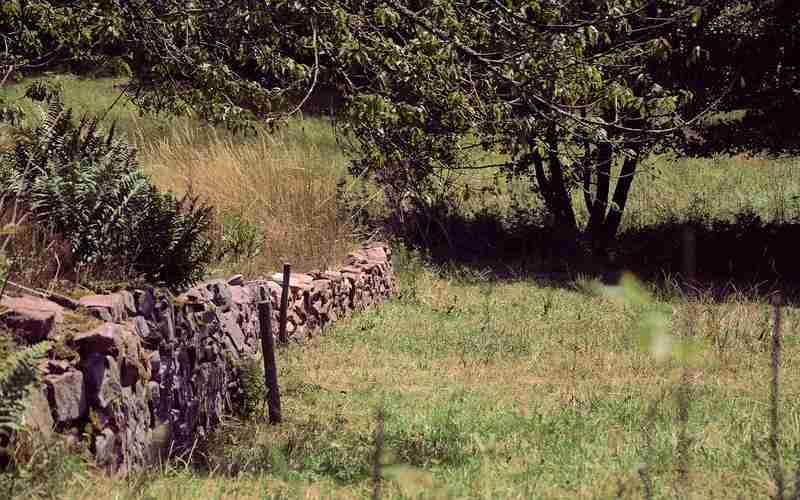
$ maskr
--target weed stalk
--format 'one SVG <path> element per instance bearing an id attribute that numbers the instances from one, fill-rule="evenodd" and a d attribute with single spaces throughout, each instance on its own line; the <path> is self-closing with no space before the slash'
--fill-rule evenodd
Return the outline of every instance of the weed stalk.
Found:
<path id="1" fill-rule="evenodd" d="M 382 408 L 377 411 L 376 418 L 375 445 L 373 460 L 373 489 L 372 500 L 380 500 L 381 472 L 381 466 L 384 444 L 384 426 L 385 416 Z"/>
<path id="2" fill-rule="evenodd" d="M 678 437 L 676 451 L 678 461 L 677 466 L 678 480 L 677 484 L 678 494 L 685 498 L 689 493 L 689 465 L 690 459 L 689 455 L 691 443 L 689 435 L 689 422 L 691 398 L 690 371 L 688 364 L 685 364 L 682 369 L 681 375 L 676 394 L 678 411 Z M 696 310 L 693 307 L 690 311 L 688 328 L 689 330 L 689 338 L 694 337 L 696 319 L 695 314 Z"/>
<path id="3" fill-rule="evenodd" d="M 4 274 L 3 278 L 2 285 L 0 285 L 0 300 L 3 297 L 8 283 L 13 273 L 15 264 L 16 264 L 16 260 L 10 260 L 9 264 Z"/>
<path id="4" fill-rule="evenodd" d="M 795 478 L 794 489 L 792 497 L 791 496 L 792 500 L 800 500 L 800 464 L 798 464 L 797 469 L 795 473 Z"/>
<path id="5" fill-rule="evenodd" d="M 645 500 L 651 500 L 654 498 L 653 489 L 653 482 L 649 470 L 649 466 L 645 465 L 639 468 L 638 473 L 643 485 L 644 491 L 644 496 Z"/>
<path id="6" fill-rule="evenodd" d="M 644 496 L 645 500 L 652 500 L 654 497 L 652 477 L 650 473 L 650 465 L 653 460 L 655 453 L 653 447 L 651 431 L 653 431 L 655 427 L 658 409 L 662 396 L 651 402 L 643 429 L 645 444 L 645 451 L 644 464 L 639 468 L 638 473 L 643 485 L 644 491 Z"/>
<path id="7" fill-rule="evenodd" d="M 677 445 L 677 451 L 678 463 L 677 465 L 679 493 L 684 496 L 688 494 L 689 490 L 689 453 L 691 441 L 688 432 L 689 414 L 691 398 L 689 380 L 689 370 L 685 367 L 683 370 L 677 392 L 678 418 L 679 431 Z"/>
<path id="8" fill-rule="evenodd" d="M 785 483 L 784 470 L 781 458 L 780 447 L 780 432 L 779 407 L 780 389 L 779 384 L 781 353 L 781 308 L 783 300 L 780 292 L 772 295 L 773 317 L 772 348 L 771 353 L 771 373 L 772 371 L 770 406 L 770 446 L 772 458 L 772 473 L 776 489 L 775 499 L 784 500 L 785 496 Z"/>

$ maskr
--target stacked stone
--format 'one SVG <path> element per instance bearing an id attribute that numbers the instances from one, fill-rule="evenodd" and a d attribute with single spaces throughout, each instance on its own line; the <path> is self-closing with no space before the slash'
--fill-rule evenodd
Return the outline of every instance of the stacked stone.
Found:
<path id="1" fill-rule="evenodd" d="M 231 407 L 240 390 L 236 370 L 243 358 L 258 356 L 260 345 L 257 303 L 269 299 L 273 307 L 272 335 L 277 335 L 282 275 L 273 275 L 271 279 L 246 282 L 240 274 L 227 280 L 213 280 L 192 288 L 176 297 L 154 288 L 83 297 L 77 303 L 61 305 L 33 296 L 3 297 L 0 326 L 31 343 L 50 338 L 54 345 L 48 360 L 42 363 L 44 393 L 35 395 L 27 420 L 47 434 L 52 429 L 86 443 L 99 464 L 111 472 L 125 473 L 130 469 L 153 463 L 162 454 L 189 444 L 214 426 Z M 287 334 L 294 342 L 303 342 L 338 318 L 386 299 L 396 292 L 389 247 L 383 243 L 369 244 L 349 255 L 342 270 L 290 275 Z"/>

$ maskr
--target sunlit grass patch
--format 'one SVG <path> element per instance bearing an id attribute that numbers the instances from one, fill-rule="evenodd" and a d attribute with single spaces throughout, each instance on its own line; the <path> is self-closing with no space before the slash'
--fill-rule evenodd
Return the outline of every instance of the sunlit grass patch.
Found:
<path id="1" fill-rule="evenodd" d="M 797 158 L 791 157 L 772 158 L 741 155 L 735 156 L 720 156 L 708 159 L 653 157 L 646 161 L 634 182 L 622 229 L 635 229 L 669 220 L 683 221 L 690 220 L 703 222 L 713 219 L 733 221 L 737 214 L 748 213 L 757 214 L 763 221 L 786 222 L 800 219 L 800 165 Z"/>
<path id="2" fill-rule="evenodd" d="M 385 498 L 402 498 L 402 491 L 421 491 L 430 498 L 642 498 L 643 486 L 638 470 L 646 463 L 657 498 L 670 497 L 682 487 L 676 470 L 681 366 L 675 362 L 657 363 L 637 342 L 636 309 L 626 304 L 566 288 L 550 289 L 528 283 L 470 283 L 418 269 L 416 297 L 395 301 L 349 320 L 306 346 L 286 351 L 279 356 L 286 422 L 278 427 L 247 421 L 222 428 L 215 446 L 202 451 L 219 463 L 215 473 L 232 478 L 263 478 L 269 485 L 299 481 L 326 498 L 369 498 L 376 409 L 385 411 Z M 772 488 L 767 470 L 769 354 L 760 348 L 750 348 L 751 325 L 769 306 L 742 298 L 725 303 L 676 301 L 658 306 L 670 312 L 670 333 L 683 338 L 689 316 L 699 323 L 691 335 L 706 348 L 703 362 L 693 367 L 685 381 L 689 388 L 689 498 L 765 497 Z M 798 465 L 791 451 L 800 445 L 800 423 L 797 418 L 800 382 L 788 374 L 797 373 L 796 346 L 786 345 L 783 368 L 783 446 L 788 471 Z M 524 335 L 526 348 L 515 355 L 501 349 L 496 356 L 486 356 L 487 344 L 473 343 L 482 324 L 484 337 L 496 337 L 497 345 L 514 345 L 514 335 Z M 729 352 L 717 348 L 709 313 L 733 325 Z M 288 498 L 303 498 L 309 491 L 293 490 Z"/>
<path id="3" fill-rule="evenodd" d="M 69 74 L 48 74 L 12 85 L 6 85 L 0 90 L 6 99 L 21 106 L 26 115 L 22 123 L 23 126 L 33 126 L 47 106 L 22 98 L 29 83 L 35 80 L 44 80 L 63 88 L 65 108 L 72 108 L 74 115 L 78 118 L 85 114 L 104 117 L 107 127 L 114 123 L 117 131 L 127 136 L 128 140 L 147 139 L 162 136 L 177 124 L 186 122 L 187 118 L 178 118 L 166 115 L 156 115 L 141 116 L 137 108 L 125 94 L 126 78 L 87 78 Z"/>
<path id="4" fill-rule="evenodd" d="M 197 131 L 189 126 L 172 131 L 170 135 L 142 146 L 141 159 L 144 167 L 161 187 L 181 193 L 187 192 L 210 202 L 218 212 L 221 249 L 240 243 L 246 249 L 221 255 L 223 261 L 210 273 L 241 272 L 251 275 L 265 274 L 280 268 L 280 263 L 289 261 L 299 270 L 332 267 L 355 245 L 354 228 L 338 208 L 337 183 L 344 172 L 344 160 L 341 154 L 334 154 L 320 137 L 329 132 L 320 121 L 312 120 L 292 121 L 287 130 L 273 135 L 262 133 L 245 141 L 235 141 L 224 136 L 211 135 L 204 144 L 197 137 Z"/>

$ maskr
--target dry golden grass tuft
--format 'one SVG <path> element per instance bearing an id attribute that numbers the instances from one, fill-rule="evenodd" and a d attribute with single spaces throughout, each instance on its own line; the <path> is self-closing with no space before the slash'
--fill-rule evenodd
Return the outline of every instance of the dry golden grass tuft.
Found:
<path id="1" fill-rule="evenodd" d="M 337 183 L 344 171 L 342 154 L 327 152 L 316 145 L 321 141 L 313 137 L 301 143 L 292 134 L 292 130 L 271 135 L 263 133 L 245 140 L 222 136 L 213 131 L 202 131 L 187 125 L 178 128 L 165 137 L 145 143 L 141 148 L 140 161 L 159 186 L 179 194 L 188 193 L 211 203 L 217 210 L 219 226 L 217 230 L 218 243 L 224 239 L 249 238 L 239 232 L 241 225 L 257 230 L 256 251 L 220 262 L 210 274 L 242 272 L 252 275 L 269 273 L 279 269 L 282 262 L 289 261 L 299 270 L 328 267 L 336 264 L 354 245 L 353 227 L 337 208 Z M 321 123 L 306 123 L 299 121 L 289 126 L 301 129 L 301 134 L 330 134 Z"/>
<path id="2" fill-rule="evenodd" d="M 0 269 L 4 280 L 7 270 L 9 280 L 36 287 L 51 289 L 57 286 L 62 279 L 75 279 L 75 270 L 72 253 L 68 242 L 58 234 L 40 225 L 31 223 L 32 215 L 25 205 L 13 197 L 0 192 Z"/>

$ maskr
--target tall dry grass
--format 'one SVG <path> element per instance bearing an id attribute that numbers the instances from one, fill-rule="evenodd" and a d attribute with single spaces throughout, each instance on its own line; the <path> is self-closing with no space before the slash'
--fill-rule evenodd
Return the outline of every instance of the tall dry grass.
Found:
<path id="1" fill-rule="evenodd" d="M 291 262 L 297 270 L 321 269 L 335 265 L 355 244 L 354 227 L 337 208 L 337 183 L 343 171 L 344 157 L 318 145 L 326 143 L 324 123 L 298 120 L 286 130 L 273 134 L 261 133 L 245 140 L 186 125 L 175 129 L 166 137 L 141 143 L 140 162 L 160 187 L 200 197 L 216 207 L 219 223 L 216 236 L 220 239 L 231 236 L 225 222 L 236 221 L 258 230 L 257 254 L 234 257 L 226 256 L 209 271 L 210 276 L 241 272 L 253 277 L 278 270 L 282 262 Z"/>

